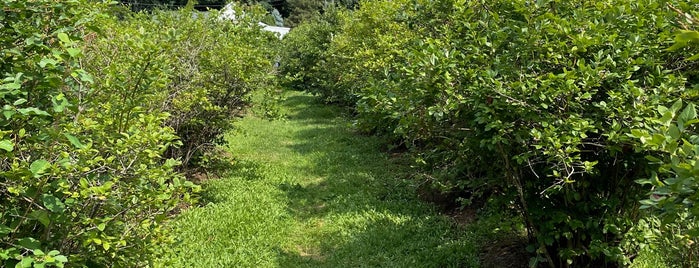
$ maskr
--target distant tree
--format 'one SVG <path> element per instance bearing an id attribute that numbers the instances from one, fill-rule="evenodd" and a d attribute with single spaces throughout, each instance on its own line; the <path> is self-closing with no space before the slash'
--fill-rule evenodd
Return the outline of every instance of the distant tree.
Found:
<path id="1" fill-rule="evenodd" d="M 348 9 L 357 9 L 359 6 L 359 0 L 340 0 L 339 2 L 338 0 L 338 5 L 342 6 Z"/>
<path id="2" fill-rule="evenodd" d="M 360 0 L 285 0 L 285 6 L 283 7 L 287 10 L 282 10 L 282 15 L 285 15 L 286 20 L 285 25 L 292 27 L 296 26 L 305 21 L 307 21 L 324 13 L 330 8 L 334 8 L 336 7 L 350 9 L 355 9 L 359 7 Z M 276 0 L 269 0 L 274 1 Z"/>
<path id="3" fill-rule="evenodd" d="M 278 26 L 284 26 L 284 20 L 278 9 L 274 8 L 271 13 L 271 14 L 274 19 L 275 25 Z"/>
<path id="4" fill-rule="evenodd" d="M 258 4 L 263 6 L 269 13 L 271 17 L 265 21 L 277 26 L 282 26 L 293 27 L 303 22 L 322 14 L 328 7 L 333 6 L 341 7 L 349 9 L 355 9 L 359 7 L 360 0 L 196 0 L 194 8 L 200 10 L 215 9 L 219 9 L 226 5 L 226 3 L 232 1 L 244 4 Z M 134 11 L 147 10 L 155 8 L 165 8 L 176 9 L 186 6 L 190 0 L 117 0 L 128 6 Z"/>
<path id="5" fill-rule="evenodd" d="M 290 27 L 296 26 L 302 22 L 308 20 L 317 16 L 321 14 L 324 6 L 327 1 L 319 0 L 286 0 L 290 11 L 286 21 L 286 25 Z"/>
<path id="6" fill-rule="evenodd" d="M 119 0 L 121 3 L 131 7 L 131 9 L 136 11 L 140 10 L 144 10 L 156 8 L 161 7 L 175 9 L 183 7 L 187 5 L 190 0 Z M 194 2 L 194 7 L 199 10 L 214 9 L 219 9 L 225 5 L 228 0 L 198 0 Z"/>

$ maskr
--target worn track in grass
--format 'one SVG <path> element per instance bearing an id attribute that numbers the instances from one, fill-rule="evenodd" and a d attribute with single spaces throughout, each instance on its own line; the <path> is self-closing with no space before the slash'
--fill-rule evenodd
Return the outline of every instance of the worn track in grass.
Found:
<path id="1" fill-rule="evenodd" d="M 178 241 L 162 259 L 166 266 L 183 267 L 478 267 L 477 249 L 472 235 L 458 230 L 452 220 L 439 214 L 433 207 L 417 199 L 414 182 L 410 182 L 406 165 L 379 150 L 381 143 L 378 139 L 353 133 L 350 121 L 342 117 L 339 109 L 318 103 L 314 97 L 298 92 L 287 92 L 283 104 L 286 120 L 267 120 L 250 115 L 237 123 L 237 130 L 226 137 L 230 151 L 236 158 L 235 168 L 223 178 L 209 180 L 204 183 L 204 204 L 184 212 L 171 224 Z"/>

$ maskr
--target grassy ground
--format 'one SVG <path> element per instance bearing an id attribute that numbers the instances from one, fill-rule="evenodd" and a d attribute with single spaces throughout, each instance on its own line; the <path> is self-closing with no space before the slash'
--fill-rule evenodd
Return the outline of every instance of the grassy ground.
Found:
<path id="1" fill-rule="evenodd" d="M 313 97 L 297 92 L 289 92 L 284 103 L 286 120 L 265 120 L 251 115 L 239 122 L 237 131 L 227 136 L 230 151 L 237 159 L 236 168 L 223 178 L 205 181 L 204 205 L 184 212 L 173 224 L 178 241 L 171 250 L 172 260 L 166 266 L 183 267 L 478 267 L 478 252 L 475 233 L 462 228 L 457 228 L 451 219 L 440 215 L 433 207 L 418 200 L 415 193 L 415 185 L 408 179 L 406 165 L 378 150 L 381 144 L 379 139 L 353 134 L 350 122 L 340 116 L 340 111 L 335 108 L 316 103 Z"/>

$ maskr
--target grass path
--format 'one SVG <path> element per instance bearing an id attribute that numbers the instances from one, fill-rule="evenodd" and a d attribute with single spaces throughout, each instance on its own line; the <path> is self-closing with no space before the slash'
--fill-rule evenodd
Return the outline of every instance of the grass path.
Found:
<path id="1" fill-rule="evenodd" d="M 171 250 L 173 261 L 166 266 L 184 267 L 478 267 L 476 247 L 465 233 L 456 231 L 451 220 L 438 214 L 432 207 L 417 200 L 413 183 L 406 179 L 407 168 L 378 150 L 381 142 L 375 138 L 358 135 L 352 132 L 350 122 L 343 118 L 337 109 L 316 103 L 313 97 L 297 92 L 289 92 L 283 104 L 287 119 L 272 121 L 249 116 L 239 122 L 237 131 L 227 136 L 231 153 L 238 159 L 235 170 L 223 178 L 206 181 L 203 206 L 185 211 L 173 224 L 178 241 Z"/>

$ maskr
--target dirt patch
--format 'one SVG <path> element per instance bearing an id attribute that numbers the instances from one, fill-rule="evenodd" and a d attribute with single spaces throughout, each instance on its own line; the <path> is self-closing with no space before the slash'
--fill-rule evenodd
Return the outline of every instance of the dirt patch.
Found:
<path id="1" fill-rule="evenodd" d="M 315 252 L 318 250 L 303 247 L 298 245 L 297 244 L 296 249 L 300 257 L 307 258 L 311 259 L 312 260 L 321 262 L 325 260 L 325 257 L 319 253 Z"/>
<path id="2" fill-rule="evenodd" d="M 529 267 L 528 265 L 530 258 L 530 254 L 526 251 L 527 243 L 526 237 L 510 237 L 506 239 L 502 239 L 488 243 L 481 250 L 480 258 L 482 267 L 487 268 L 524 268 Z"/>
<path id="3" fill-rule="evenodd" d="M 443 212 L 448 212 L 453 211 L 461 207 L 458 201 L 461 196 L 461 194 L 453 191 L 449 192 L 445 192 L 441 191 L 435 187 L 429 182 L 422 183 L 417 189 L 417 193 L 419 198 L 424 201 L 431 203 L 439 208 Z"/>
<path id="4" fill-rule="evenodd" d="M 478 209 L 474 207 L 468 207 L 461 209 L 455 209 L 444 213 L 449 216 L 455 223 L 459 228 L 463 228 L 476 221 L 477 217 L 477 213 Z"/>
<path id="5" fill-rule="evenodd" d="M 457 200 L 464 199 L 468 199 L 471 197 L 469 193 L 456 191 L 446 192 L 441 191 L 432 186 L 428 181 L 418 187 L 417 191 L 420 199 L 433 204 L 440 209 L 442 214 L 449 216 L 454 222 L 457 228 L 466 228 L 468 225 L 476 223 L 478 216 L 478 211 L 485 206 L 485 202 L 484 198 L 471 198 L 472 203 L 468 206 L 464 206 Z M 528 242 L 526 237 L 519 236 L 513 233 L 512 235 L 502 236 L 496 240 L 486 243 L 481 247 L 480 260 L 482 267 L 487 268 L 527 268 L 531 256 L 526 249 Z"/>
<path id="6" fill-rule="evenodd" d="M 425 182 L 418 187 L 417 192 L 419 198 L 434 205 L 440 209 L 441 213 L 450 217 L 459 228 L 464 227 L 476 221 L 478 210 L 483 207 L 484 202 L 474 202 L 468 206 L 464 206 L 458 200 L 468 198 L 471 194 L 464 192 L 453 191 L 447 192 L 443 192 L 435 188 L 429 182 Z"/>
<path id="7" fill-rule="evenodd" d="M 210 175 L 205 172 L 197 172 L 187 176 L 188 179 L 193 182 L 197 184 L 201 184 L 201 183 L 206 181 L 210 179 Z"/>

